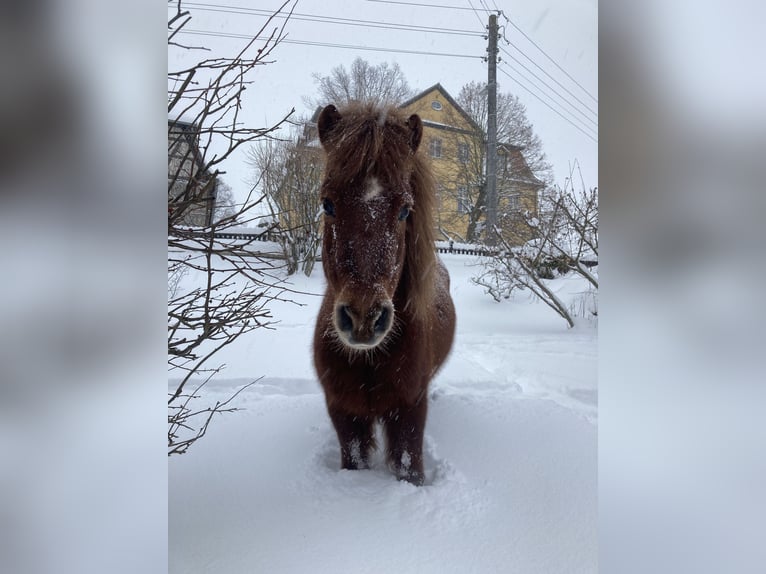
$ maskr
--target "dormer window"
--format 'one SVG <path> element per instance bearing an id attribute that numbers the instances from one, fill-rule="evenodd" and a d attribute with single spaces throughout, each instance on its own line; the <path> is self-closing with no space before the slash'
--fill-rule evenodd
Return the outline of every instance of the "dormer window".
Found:
<path id="1" fill-rule="evenodd" d="M 442 109 L 442 104 L 438 101 L 434 100 L 436 101 L 432 101 L 431 108 L 437 111 L 441 111 Z"/>

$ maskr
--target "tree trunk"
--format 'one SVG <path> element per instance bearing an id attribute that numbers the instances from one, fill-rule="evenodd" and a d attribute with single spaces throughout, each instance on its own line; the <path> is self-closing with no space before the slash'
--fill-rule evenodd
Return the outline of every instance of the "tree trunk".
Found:
<path id="1" fill-rule="evenodd" d="M 479 195 L 469 214 L 469 222 L 466 234 L 466 240 L 470 243 L 476 243 L 480 242 L 480 233 L 477 228 L 484 214 L 484 209 L 486 201 L 486 184 L 484 182 L 479 188 Z"/>

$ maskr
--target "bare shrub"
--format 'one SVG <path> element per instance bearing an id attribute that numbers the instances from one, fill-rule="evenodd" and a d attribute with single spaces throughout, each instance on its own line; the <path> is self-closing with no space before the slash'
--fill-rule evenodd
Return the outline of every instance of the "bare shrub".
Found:
<path id="1" fill-rule="evenodd" d="M 214 362 L 217 354 L 244 334 L 259 328 L 269 328 L 273 321 L 267 305 L 284 294 L 270 262 L 257 256 L 251 240 L 233 241 L 219 238 L 222 231 L 257 219 L 257 208 L 265 199 L 251 191 L 241 204 L 227 199 L 226 209 L 215 211 L 216 188 L 221 174 L 220 168 L 237 148 L 268 136 L 278 128 L 289 115 L 272 127 L 256 128 L 244 125 L 239 117 L 244 91 L 252 82 L 248 79 L 255 67 L 269 63 L 269 55 L 284 36 L 284 26 L 272 26 L 274 14 L 235 56 L 202 59 L 185 69 L 168 72 L 168 374 L 177 382 L 168 395 L 168 455 L 183 453 L 205 434 L 215 414 L 235 410 L 229 405 L 237 393 L 212 405 L 199 405 L 200 389 L 224 367 Z M 184 26 L 192 19 L 179 2 L 168 22 L 168 50 L 206 50 L 180 44 Z"/>
<path id="2" fill-rule="evenodd" d="M 571 176 L 567 180 L 563 189 L 557 189 L 556 193 L 548 195 L 538 215 L 527 215 L 526 222 L 535 238 L 520 247 L 513 247 L 501 230 L 497 229 L 499 248 L 497 255 L 485 259 L 474 282 L 482 286 L 497 301 L 509 298 L 515 289 L 528 289 L 566 321 L 569 327 L 574 326 L 574 316 L 596 317 L 597 311 L 598 276 L 595 270 L 598 264 L 598 188 L 575 190 Z M 574 306 L 565 304 L 551 288 L 550 280 L 570 272 L 574 272 L 587 280 L 589 287 L 587 295 L 583 294 L 581 303 Z"/>

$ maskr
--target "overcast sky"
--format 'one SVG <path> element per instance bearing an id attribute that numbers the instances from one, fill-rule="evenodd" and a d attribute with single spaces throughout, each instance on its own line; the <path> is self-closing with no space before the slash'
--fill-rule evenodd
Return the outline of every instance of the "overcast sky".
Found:
<path id="1" fill-rule="evenodd" d="M 484 7 L 499 8 L 512 23 L 501 15 L 498 20 L 503 34 L 498 72 L 499 91 L 515 93 L 523 103 L 553 167 L 557 183 L 562 184 L 574 159 L 579 161 L 587 187 L 598 185 L 597 117 L 598 79 L 598 17 L 596 0 L 548 0 L 512 3 L 505 0 L 403 0 L 399 2 L 374 0 L 298 0 L 294 10 L 297 16 L 287 24 L 288 40 L 338 44 L 356 47 L 349 48 L 283 43 L 271 54 L 276 63 L 257 69 L 254 85 L 246 94 L 243 120 L 253 126 L 272 125 L 294 107 L 299 116 L 312 113 L 303 103 L 303 96 L 313 96 L 317 90 L 312 73 L 327 74 L 340 63 L 347 67 L 358 56 L 373 63 L 398 62 L 412 89 L 419 91 L 439 82 L 455 97 L 466 82 L 487 80 L 486 40 L 477 34 L 486 33 L 487 13 Z M 255 34 L 265 20 L 265 15 L 232 13 L 237 6 L 258 10 L 278 9 L 280 0 L 266 0 L 251 4 L 242 0 L 218 0 L 214 3 L 186 2 L 185 6 L 193 15 L 187 29 L 229 34 Z M 213 55 L 231 55 L 247 41 L 239 38 L 184 35 L 182 41 L 208 47 Z M 239 155 L 225 166 L 225 180 L 233 187 L 238 198 L 243 196 L 248 169 Z M 381 28 L 352 24 L 362 21 L 438 28 L 461 31 L 456 34 Z M 200 52 L 169 55 L 169 68 L 176 68 L 180 58 L 199 57 Z M 345 24 L 302 20 L 310 15 L 350 20 Z M 361 47 L 448 54 L 452 56 L 366 50 Z M 566 71 L 566 75 L 548 59 L 548 55 Z M 552 111 L 540 98 L 559 112 Z M 543 54 L 529 39 L 548 54 Z"/>

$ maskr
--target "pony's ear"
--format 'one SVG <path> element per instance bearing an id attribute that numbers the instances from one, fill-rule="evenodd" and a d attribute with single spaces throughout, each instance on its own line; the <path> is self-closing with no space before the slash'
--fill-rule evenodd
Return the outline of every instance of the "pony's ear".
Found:
<path id="1" fill-rule="evenodd" d="M 317 121 L 317 125 L 319 137 L 321 144 L 326 147 L 330 133 L 341 119 L 341 116 L 337 109 L 334 105 L 330 104 L 325 107 L 320 114 Z"/>
<path id="2" fill-rule="evenodd" d="M 408 117 L 407 124 L 410 130 L 409 139 L 409 144 L 413 152 L 417 151 L 422 138 L 423 128 L 421 119 L 416 113 Z"/>

